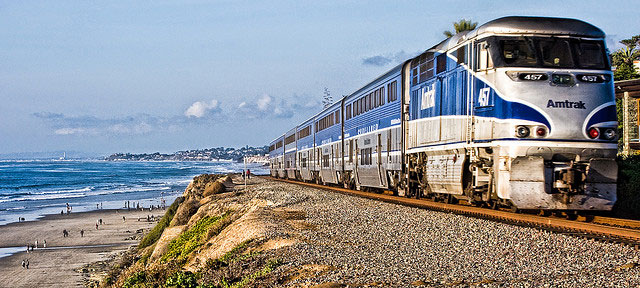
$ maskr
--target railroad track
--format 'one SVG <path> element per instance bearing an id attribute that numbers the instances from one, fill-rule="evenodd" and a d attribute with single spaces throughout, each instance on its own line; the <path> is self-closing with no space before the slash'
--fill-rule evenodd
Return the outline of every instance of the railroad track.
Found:
<path id="1" fill-rule="evenodd" d="M 547 217 L 529 214 L 523 214 L 464 205 L 449 204 L 430 201 L 423 199 L 404 198 L 387 194 L 382 194 L 352 190 L 343 188 L 289 180 L 264 176 L 267 179 L 321 189 L 391 203 L 420 208 L 451 213 L 502 222 L 521 226 L 532 227 L 585 238 L 595 239 L 601 241 L 622 243 L 640 249 L 640 221 L 597 216 L 590 217 L 589 222 L 570 220 L 553 217 Z"/>

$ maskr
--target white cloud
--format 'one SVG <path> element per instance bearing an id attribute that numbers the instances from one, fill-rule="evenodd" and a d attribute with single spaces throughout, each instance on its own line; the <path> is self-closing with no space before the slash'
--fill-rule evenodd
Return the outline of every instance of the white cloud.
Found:
<path id="1" fill-rule="evenodd" d="M 182 126 L 189 122 L 188 118 L 177 116 L 169 118 L 165 117 L 153 116 L 146 114 L 138 114 L 124 117 L 104 118 L 98 118 L 94 116 L 68 116 L 61 114 L 46 112 L 33 113 L 33 116 L 46 122 L 52 126 L 54 135 L 78 136 L 95 135 L 138 135 L 162 131 L 177 131 Z M 56 117 L 48 117 L 53 114 Z"/>
<path id="2" fill-rule="evenodd" d="M 273 99 L 272 97 L 266 94 L 257 100 L 256 105 L 257 103 L 257 107 L 260 111 L 264 111 L 268 109 Z"/>
<path id="3" fill-rule="evenodd" d="M 154 129 L 151 125 L 145 122 L 142 122 L 133 124 L 127 123 L 128 124 L 121 123 L 109 126 L 106 130 L 115 134 L 143 134 L 151 132 Z"/>
<path id="4" fill-rule="evenodd" d="M 56 131 L 53 132 L 58 135 L 67 135 L 80 134 L 84 134 L 89 131 L 88 130 L 83 128 L 62 128 L 54 130 Z"/>
<path id="5" fill-rule="evenodd" d="M 214 111 L 219 110 L 219 102 L 216 100 L 211 100 L 210 102 L 206 102 L 200 101 L 194 102 L 184 113 L 185 116 L 189 117 L 193 117 L 200 118 L 204 116 L 211 111 Z"/>
<path id="6" fill-rule="evenodd" d="M 279 98 L 266 94 L 264 94 L 253 99 L 249 99 L 241 102 L 237 107 L 240 113 L 236 115 L 241 115 L 242 119 L 263 119 L 286 118 L 291 118 L 297 113 L 308 113 L 309 111 L 313 111 L 320 107 L 320 102 L 316 99 L 295 95 L 289 98 Z"/>

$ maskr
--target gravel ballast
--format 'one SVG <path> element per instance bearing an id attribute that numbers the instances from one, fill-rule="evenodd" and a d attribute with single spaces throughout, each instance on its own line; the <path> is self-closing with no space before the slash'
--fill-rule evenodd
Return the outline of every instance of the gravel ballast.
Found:
<path id="1" fill-rule="evenodd" d="M 300 240 L 296 245 L 279 249 L 285 263 L 273 273 L 289 274 L 284 286 L 310 286 L 330 283 L 334 286 L 383 286 L 387 287 L 428 286 L 589 287 L 627 287 L 640 285 L 640 252 L 629 246 L 586 239 L 530 228 L 516 226 L 463 216 L 385 203 L 292 184 L 256 179 L 249 189 L 253 197 L 269 201 L 276 207 L 303 211 L 308 229 L 301 229 L 293 235 L 284 230 L 273 230 L 273 238 L 287 234 Z M 324 267 L 298 277 L 291 277 L 291 271 L 311 266 Z"/>

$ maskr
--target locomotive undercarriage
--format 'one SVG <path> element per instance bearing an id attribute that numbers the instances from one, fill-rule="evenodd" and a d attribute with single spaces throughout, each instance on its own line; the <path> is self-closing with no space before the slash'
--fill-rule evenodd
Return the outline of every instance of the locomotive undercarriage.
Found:
<path id="1" fill-rule="evenodd" d="M 514 157 L 504 157 L 496 166 L 499 185 L 497 192 L 500 198 L 509 199 L 514 205 L 520 209 L 577 210 L 611 210 L 616 199 L 617 164 L 615 160 L 616 149 L 608 149 L 568 147 L 522 147 L 516 148 L 502 149 L 501 153 L 510 152 L 511 155 L 523 155 Z M 512 152 L 521 152 L 516 154 Z"/>
<path id="2" fill-rule="evenodd" d="M 503 207 L 510 207 L 514 210 L 542 210 L 567 211 L 590 210 L 611 210 L 616 198 L 617 165 L 614 159 L 615 149 L 559 147 L 528 147 L 498 146 L 472 149 L 413 153 L 406 156 L 406 168 L 397 187 L 398 194 L 408 197 L 422 197 L 444 202 L 453 203 L 463 200 L 476 206 Z"/>

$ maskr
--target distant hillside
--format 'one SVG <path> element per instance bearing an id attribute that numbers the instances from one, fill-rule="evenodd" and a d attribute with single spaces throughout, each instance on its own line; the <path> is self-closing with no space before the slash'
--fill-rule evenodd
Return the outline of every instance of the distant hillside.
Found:
<path id="1" fill-rule="evenodd" d="M 268 146 L 258 147 L 250 147 L 237 148 L 228 148 L 222 147 L 199 150 L 178 151 L 172 154 L 162 154 L 158 152 L 149 154 L 145 153 L 141 154 L 119 153 L 113 154 L 104 159 L 108 161 L 242 161 L 244 156 L 262 156 L 268 153 Z"/>

